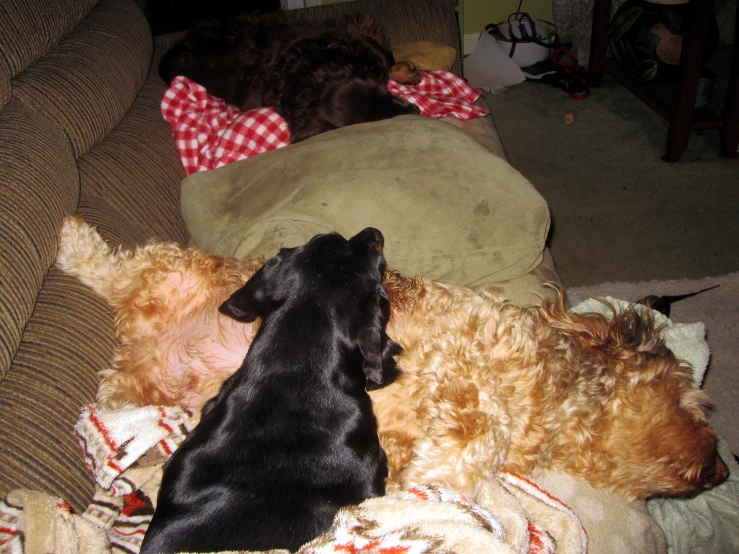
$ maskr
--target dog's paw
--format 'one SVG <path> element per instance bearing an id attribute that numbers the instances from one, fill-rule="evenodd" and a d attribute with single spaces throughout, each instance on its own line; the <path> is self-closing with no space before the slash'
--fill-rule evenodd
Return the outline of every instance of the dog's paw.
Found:
<path id="1" fill-rule="evenodd" d="M 99 295 L 105 297 L 104 289 L 111 280 L 111 261 L 112 249 L 100 235 L 94 227 L 88 224 L 82 216 L 75 214 L 65 216 L 61 229 L 55 265 L 65 273 L 79 278 L 84 284 L 90 287 Z"/>
<path id="2" fill-rule="evenodd" d="M 412 85 L 418 84 L 424 79 L 425 73 L 423 69 L 410 62 L 398 62 L 390 70 L 390 80 L 403 84 Z"/>
<path id="3" fill-rule="evenodd" d="M 80 242 L 80 237 L 84 235 L 86 230 L 89 226 L 86 222 L 83 217 L 77 214 L 65 216 L 60 232 L 56 262 L 57 267 L 68 273 L 73 273 L 76 265 L 75 261 L 77 249 L 77 246 Z"/>

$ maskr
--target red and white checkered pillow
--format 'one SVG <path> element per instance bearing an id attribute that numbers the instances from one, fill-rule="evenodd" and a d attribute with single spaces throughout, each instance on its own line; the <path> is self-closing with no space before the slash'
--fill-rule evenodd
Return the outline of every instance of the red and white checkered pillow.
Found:
<path id="1" fill-rule="evenodd" d="M 290 144 L 290 134 L 286 121 L 268 106 L 243 112 L 222 100 L 208 94 L 205 88 L 183 76 L 177 76 L 164 94 L 161 105 L 161 113 L 172 129 L 176 146 L 187 175 L 204 170 L 214 169 L 245 158 L 282 147 Z M 402 97 L 418 106 L 422 115 L 439 118 L 452 115 L 464 120 L 487 115 L 487 110 L 473 104 L 481 94 L 460 78 L 447 71 L 428 72 L 420 84 L 412 86 L 389 82 L 388 88 L 392 94 Z"/>

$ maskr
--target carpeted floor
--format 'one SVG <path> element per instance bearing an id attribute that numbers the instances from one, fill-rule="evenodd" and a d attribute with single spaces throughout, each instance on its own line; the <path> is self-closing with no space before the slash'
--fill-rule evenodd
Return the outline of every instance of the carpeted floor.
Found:
<path id="1" fill-rule="evenodd" d="M 585 101 L 575 101 L 559 89 L 536 83 L 521 83 L 497 95 L 485 94 L 510 162 L 529 179 L 549 203 L 553 222 L 549 245 L 565 287 L 614 281 L 642 281 L 722 275 L 739 270 L 739 216 L 739 159 L 720 158 L 718 132 L 714 130 L 693 132 L 682 162 L 673 165 L 661 161 L 668 124 L 622 86 L 607 77 Z M 568 108 L 576 109 L 575 122 L 566 126 L 564 118 Z"/>
<path id="2" fill-rule="evenodd" d="M 736 361 L 739 355 L 739 278 L 739 273 L 692 280 L 653 281 L 630 283 L 606 283 L 567 289 L 567 296 L 572 306 L 592 296 L 609 296 L 628 301 L 634 301 L 647 295 L 679 295 L 697 291 L 718 284 L 718 288 L 682 300 L 671 305 L 670 319 L 676 323 L 703 322 L 706 328 L 706 340 L 712 355 L 702 384 L 714 406 L 709 415 L 709 420 L 718 433 L 726 440 L 733 452 L 739 454 L 739 404 L 736 399 L 739 388 L 739 365 Z"/>

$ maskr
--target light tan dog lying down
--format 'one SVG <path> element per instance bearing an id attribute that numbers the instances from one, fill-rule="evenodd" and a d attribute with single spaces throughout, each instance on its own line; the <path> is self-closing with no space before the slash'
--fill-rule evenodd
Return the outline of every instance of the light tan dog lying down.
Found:
<path id="1" fill-rule="evenodd" d="M 473 496 L 481 479 L 491 478 L 500 469 L 527 474 L 540 467 L 565 472 L 634 499 L 695 492 L 713 486 L 727 477 L 726 466 L 717 454 L 715 433 L 706 424 L 703 408 L 707 403 L 705 394 L 692 386 L 690 365 L 677 359 L 664 345 L 650 320 L 631 309 L 608 320 L 597 314 L 577 315 L 565 312 L 560 289 L 557 302 L 524 308 L 466 289 L 388 272 L 385 285 L 391 297 L 392 313 L 386 332 L 405 348 L 397 360 L 403 373 L 395 383 L 371 393 L 382 443 L 388 455 L 391 485 L 439 483 Z M 220 314 L 216 309 L 262 265 L 263 261 L 226 259 L 168 243 L 151 243 L 132 251 L 112 249 L 80 216 L 70 216 L 64 222 L 57 263 L 62 270 L 79 278 L 112 306 L 119 345 L 113 368 L 104 370 L 97 400 L 102 408 L 155 404 L 200 407 L 217 392 L 222 382 L 240 367 L 256 331 L 256 324 L 245 325 Z"/>

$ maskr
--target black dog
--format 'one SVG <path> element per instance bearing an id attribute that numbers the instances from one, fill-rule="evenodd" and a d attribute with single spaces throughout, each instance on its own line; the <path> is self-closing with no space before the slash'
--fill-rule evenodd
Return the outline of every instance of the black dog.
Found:
<path id="1" fill-rule="evenodd" d="M 402 98 L 393 96 L 386 87 L 389 79 L 408 84 L 416 84 L 422 80 L 424 72 L 411 63 L 395 63 L 384 27 L 371 17 L 359 14 L 345 17 L 339 21 L 327 20 L 312 23 L 289 18 L 285 13 L 257 15 L 249 14 L 208 22 L 193 29 L 163 57 L 159 67 L 162 78 L 169 84 L 175 76 L 183 75 L 206 88 L 210 94 L 220 98 L 244 111 L 270 105 L 287 123 L 292 144 L 323 132 L 353 124 L 382 120 L 405 114 L 418 114 L 420 109 Z"/>
<path id="2" fill-rule="evenodd" d="M 348 241 L 339 234 L 319 235 L 303 246 L 282 250 L 222 305 L 219 311 L 246 323 L 262 317 L 262 324 L 241 368 L 225 382 L 219 394 L 205 405 L 200 422 L 173 455 L 165 467 L 156 511 L 142 545 L 141 553 L 240 550 L 294 549 L 329 529 L 338 508 L 383 494 L 388 463 L 377 436 L 377 425 L 366 386 L 386 384 L 397 372 L 393 356 L 402 349 L 384 333 L 390 307 L 382 281 L 385 265 L 382 253 L 383 235 L 369 227 Z"/>

